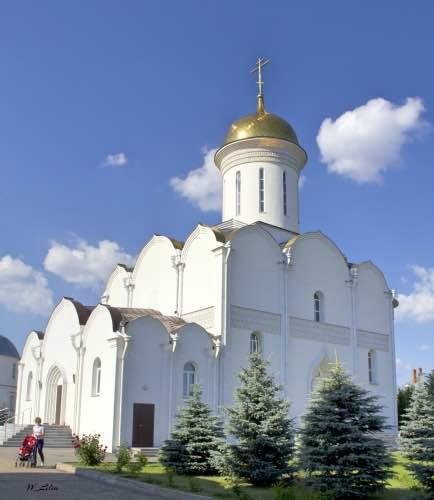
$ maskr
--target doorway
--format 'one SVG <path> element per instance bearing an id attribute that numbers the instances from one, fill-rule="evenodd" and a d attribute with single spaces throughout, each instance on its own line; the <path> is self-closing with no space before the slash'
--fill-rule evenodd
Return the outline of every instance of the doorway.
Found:
<path id="1" fill-rule="evenodd" d="M 154 425 L 155 405 L 153 404 L 134 403 L 133 408 L 133 421 L 132 444 L 133 447 L 154 447 Z"/>
<path id="2" fill-rule="evenodd" d="M 57 385 L 56 396 L 55 417 L 55 425 L 60 425 L 61 416 L 62 396 L 63 386 L 61 385 Z"/>

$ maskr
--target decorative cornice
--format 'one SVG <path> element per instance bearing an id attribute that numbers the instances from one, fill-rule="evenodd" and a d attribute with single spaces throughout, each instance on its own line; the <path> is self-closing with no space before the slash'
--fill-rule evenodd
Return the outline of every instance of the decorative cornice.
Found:
<path id="1" fill-rule="evenodd" d="M 265 332 L 279 335 L 281 330 L 281 316 L 282 315 L 238 306 L 232 306 L 231 311 L 231 327 L 236 328 L 254 331 Z"/>

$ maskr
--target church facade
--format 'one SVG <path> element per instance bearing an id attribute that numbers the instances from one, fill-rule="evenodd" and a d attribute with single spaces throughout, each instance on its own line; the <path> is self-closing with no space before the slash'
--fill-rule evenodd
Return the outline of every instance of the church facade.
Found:
<path id="1" fill-rule="evenodd" d="M 290 412 L 297 422 L 305 410 L 313 387 L 337 357 L 356 382 L 379 396 L 393 434 L 397 431 L 394 331 L 394 308 L 398 305 L 380 269 L 370 261 L 351 263 L 329 237 L 320 232 L 299 233 L 299 176 L 308 158 L 292 128 L 284 119 L 266 111 L 260 86 L 256 112 L 232 123 L 223 145 L 216 153 L 215 162 L 223 177 L 223 222 L 215 226 L 198 225 L 183 243 L 166 236 L 156 235 L 144 246 L 133 269 L 119 263 L 109 278 L 100 304 L 91 307 L 65 296 L 53 311 L 44 332 L 30 332 L 18 367 L 17 422 L 27 422 L 40 415 L 44 422 L 69 425 L 76 434 L 98 432 L 110 450 L 123 443 L 136 447 L 159 447 L 169 435 L 176 411 L 188 397 L 194 382 L 202 386 L 204 400 L 217 412 L 231 404 L 239 370 L 246 365 L 249 353 L 259 351 L 270 363 L 270 368 L 291 404 Z"/>

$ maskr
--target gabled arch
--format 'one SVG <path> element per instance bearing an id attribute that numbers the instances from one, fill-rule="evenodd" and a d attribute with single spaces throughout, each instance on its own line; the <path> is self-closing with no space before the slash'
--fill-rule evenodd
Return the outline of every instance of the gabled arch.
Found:
<path id="1" fill-rule="evenodd" d="M 296 265 L 297 254 L 297 250 L 301 243 L 309 239 L 314 240 L 318 240 L 322 242 L 332 250 L 336 255 L 345 267 L 348 272 L 348 261 L 346 257 L 337 245 L 330 238 L 320 231 L 316 231 L 314 232 L 307 232 L 289 240 L 285 246 L 285 249 L 291 249 L 291 258 L 292 262 Z"/>
<path id="2" fill-rule="evenodd" d="M 254 223 L 246 225 L 234 232 L 232 239 L 231 237 L 232 242 L 236 242 L 236 240 L 242 238 L 244 234 L 251 233 L 260 236 L 268 245 L 270 249 L 274 252 L 277 259 L 276 263 L 282 259 L 282 251 L 279 244 L 269 232 L 259 223 Z"/>
<path id="3" fill-rule="evenodd" d="M 371 260 L 368 260 L 355 265 L 359 268 L 358 269 L 359 273 L 365 269 L 368 269 L 372 271 L 378 278 L 384 288 L 386 292 L 390 290 L 384 274 L 378 266 L 374 264 Z"/>
<path id="4" fill-rule="evenodd" d="M 44 337 L 43 333 L 38 331 L 32 330 L 27 336 L 25 342 L 22 352 L 21 359 L 21 361 L 27 358 L 27 356 L 31 355 L 31 349 L 38 346 L 42 346 L 42 342 Z"/>
<path id="5" fill-rule="evenodd" d="M 108 303 L 110 303 L 112 292 L 111 294 L 113 288 L 119 280 L 126 280 L 130 277 L 132 273 L 134 268 L 132 268 L 122 264 L 117 264 L 113 271 L 109 277 L 106 283 L 105 289 L 102 295 L 103 299 L 105 297 Z M 127 292 L 125 288 L 125 284 L 123 284 L 123 293 L 125 296 L 125 305 L 127 305 Z"/>
<path id="6" fill-rule="evenodd" d="M 43 347 L 44 349 L 51 335 L 51 331 L 59 315 L 64 312 L 65 308 L 71 311 L 73 322 L 75 322 L 75 329 L 78 330 L 85 325 L 95 306 L 85 306 L 75 299 L 68 297 L 63 297 L 53 310 L 47 324 L 43 341 Z M 74 328 L 74 325 L 70 326 Z"/>
<path id="7" fill-rule="evenodd" d="M 217 246 L 225 242 L 224 234 L 217 229 L 203 224 L 198 224 L 196 227 L 186 240 L 181 253 L 181 258 L 184 263 L 188 257 L 188 254 L 192 244 L 197 238 L 203 235 L 208 235 L 215 240 Z"/>
<path id="8" fill-rule="evenodd" d="M 142 263 L 150 249 L 154 246 L 160 244 L 165 244 L 169 246 L 173 251 L 173 256 L 178 252 L 180 252 L 183 246 L 183 243 L 179 241 L 163 235 L 154 234 L 151 239 L 147 242 L 141 251 L 138 257 L 135 265 L 131 275 L 133 283 L 136 283 L 138 273 L 140 269 Z"/>

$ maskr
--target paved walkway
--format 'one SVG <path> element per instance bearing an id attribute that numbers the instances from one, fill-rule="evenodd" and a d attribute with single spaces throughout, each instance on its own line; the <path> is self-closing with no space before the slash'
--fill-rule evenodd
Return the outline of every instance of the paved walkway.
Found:
<path id="1" fill-rule="evenodd" d="M 74 449 L 46 449 L 46 466 L 34 468 L 20 467 L 15 468 L 14 464 L 17 453 L 17 449 L 0 447 L 0 499 L 5 500 L 19 500 L 35 498 L 44 498 L 52 500 L 76 499 L 85 500 L 97 499 L 112 500 L 126 499 L 130 500 L 146 500 L 157 497 L 124 489 L 113 485 L 108 485 L 100 482 L 59 471 L 49 467 L 54 467 L 57 462 L 71 462 L 75 461 Z"/>

